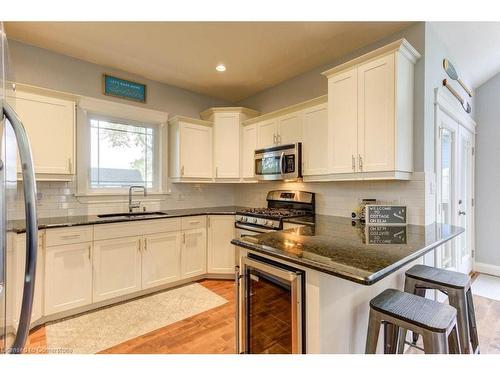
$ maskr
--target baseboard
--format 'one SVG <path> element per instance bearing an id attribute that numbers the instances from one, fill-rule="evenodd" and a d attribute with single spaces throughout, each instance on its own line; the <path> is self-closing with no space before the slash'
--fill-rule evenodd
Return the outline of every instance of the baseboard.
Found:
<path id="1" fill-rule="evenodd" d="M 474 271 L 494 276 L 499 276 L 500 278 L 500 266 L 490 264 L 475 262 L 474 265 Z"/>

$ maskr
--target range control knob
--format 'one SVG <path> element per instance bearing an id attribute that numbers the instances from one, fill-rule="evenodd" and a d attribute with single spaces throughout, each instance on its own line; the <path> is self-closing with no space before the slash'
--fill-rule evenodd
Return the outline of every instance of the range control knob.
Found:
<path id="1" fill-rule="evenodd" d="M 244 222 L 248 221 L 247 220 L 247 218 L 245 217 L 241 217 L 241 221 Z"/>
<path id="2" fill-rule="evenodd" d="M 257 218 L 253 218 L 252 222 L 255 223 L 257 223 Z"/>

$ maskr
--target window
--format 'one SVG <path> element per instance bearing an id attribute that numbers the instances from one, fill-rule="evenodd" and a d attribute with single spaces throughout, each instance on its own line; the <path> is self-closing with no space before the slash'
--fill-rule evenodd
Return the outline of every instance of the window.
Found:
<path id="1" fill-rule="evenodd" d="M 89 188 L 94 191 L 98 189 L 103 192 L 103 189 L 116 190 L 127 188 L 132 185 L 141 185 L 153 190 L 158 189 L 158 149 L 157 134 L 158 130 L 156 126 L 106 118 L 91 116 L 89 120 L 90 128 L 90 169 L 88 175 Z"/>

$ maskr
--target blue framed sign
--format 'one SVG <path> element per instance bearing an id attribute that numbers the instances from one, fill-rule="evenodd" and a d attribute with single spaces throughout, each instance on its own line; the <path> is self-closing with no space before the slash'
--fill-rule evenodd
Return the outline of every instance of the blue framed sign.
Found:
<path id="1" fill-rule="evenodd" d="M 105 95 L 146 103 L 146 85 L 128 80 L 123 79 L 109 75 L 103 73 L 103 91 L 104 95 Z"/>

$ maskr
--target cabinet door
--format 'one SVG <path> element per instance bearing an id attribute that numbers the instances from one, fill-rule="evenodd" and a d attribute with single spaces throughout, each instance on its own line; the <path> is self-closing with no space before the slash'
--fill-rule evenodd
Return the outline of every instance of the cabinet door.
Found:
<path id="1" fill-rule="evenodd" d="M 255 150 L 257 147 L 257 124 L 253 124 L 243 127 L 242 134 L 242 178 L 249 179 L 254 177 L 254 160 Z"/>
<path id="2" fill-rule="evenodd" d="M 239 114 L 235 113 L 222 114 L 215 114 L 214 131 L 214 152 L 215 178 L 239 178 L 239 158 L 236 156 L 239 155 L 240 139 L 240 131 Z"/>
<path id="3" fill-rule="evenodd" d="M 208 237 L 207 263 L 208 273 L 233 273 L 235 265 L 235 247 L 229 242 L 235 238 L 234 216 L 212 215 L 214 216 L 209 216 Z"/>
<path id="4" fill-rule="evenodd" d="M 182 278 L 192 277 L 206 273 L 206 257 L 207 251 L 206 228 L 195 229 L 187 230 L 183 232 L 183 241 L 181 253 L 181 266 Z"/>
<path id="5" fill-rule="evenodd" d="M 13 259 L 12 259 L 14 266 L 9 266 L 8 271 L 12 271 L 12 275 L 8 275 L 8 277 L 12 277 L 12 281 L 11 285 L 16 287 L 12 289 L 15 303 L 12 307 L 13 311 L 13 320 L 17 327 L 21 309 L 26 260 L 26 234 L 16 235 L 14 239 L 15 241 L 13 256 L 14 255 Z M 43 246 L 43 234 L 39 232 L 38 245 L 39 243 L 36 267 L 35 287 L 31 320 L 33 322 L 39 319 L 43 316 L 43 308 L 44 274 L 45 252 Z M 8 247 L 12 247 L 9 244 L 10 240 L 8 240 Z"/>
<path id="6" fill-rule="evenodd" d="M 75 129 L 75 106 L 74 102 L 17 91 L 16 96 L 8 99 L 15 105 L 16 110 L 28 134 L 33 155 L 34 166 L 36 174 L 53 174 L 66 175 L 74 173 Z M 18 162 L 18 173 L 22 172 Z"/>
<path id="7" fill-rule="evenodd" d="M 278 144 L 290 144 L 302 141 L 303 136 L 302 131 L 303 126 L 302 125 L 303 120 L 301 112 L 292 113 L 279 118 L 278 121 Z"/>
<path id="8" fill-rule="evenodd" d="M 180 137 L 181 141 L 180 150 L 181 177 L 198 178 L 212 178 L 212 161 L 213 157 L 212 152 L 212 128 L 208 126 L 185 123 L 180 123 Z"/>
<path id="9" fill-rule="evenodd" d="M 125 237 L 115 239 L 94 241 L 94 257 L 93 261 L 94 271 L 93 296 L 93 302 L 97 302 L 141 290 L 141 259 L 142 237 Z"/>
<path id="10" fill-rule="evenodd" d="M 264 121 L 257 124 L 257 147 L 258 149 L 267 147 L 271 147 L 275 145 L 278 131 L 277 119 L 271 119 L 273 120 Z"/>
<path id="11" fill-rule="evenodd" d="M 358 109 L 357 102 L 358 98 L 357 89 L 357 70 L 353 69 L 329 78 L 328 83 L 328 124 L 329 132 L 328 141 L 330 173 L 352 173 L 356 171 L 355 162 L 357 155 L 357 123 Z"/>
<path id="12" fill-rule="evenodd" d="M 142 254 L 142 288 L 144 289 L 180 280 L 181 271 L 180 270 L 181 232 L 168 232 L 155 235 L 149 235 L 144 238 L 144 246 Z"/>
<path id="13" fill-rule="evenodd" d="M 358 108 L 359 118 L 358 127 L 359 131 L 358 140 L 358 147 L 361 160 L 360 170 L 364 172 L 385 171 L 391 171 L 395 169 L 395 102 L 395 80 L 394 55 L 392 54 L 362 65 L 358 67 Z"/>
<path id="14" fill-rule="evenodd" d="M 328 105 L 325 103 L 323 104 L 306 109 L 303 113 L 303 175 L 319 175 L 328 173 Z"/>
<path id="15" fill-rule="evenodd" d="M 47 247 L 45 259 L 45 314 L 47 315 L 63 311 L 92 303 L 92 244 L 88 242 L 86 243 L 81 243 Z"/>

